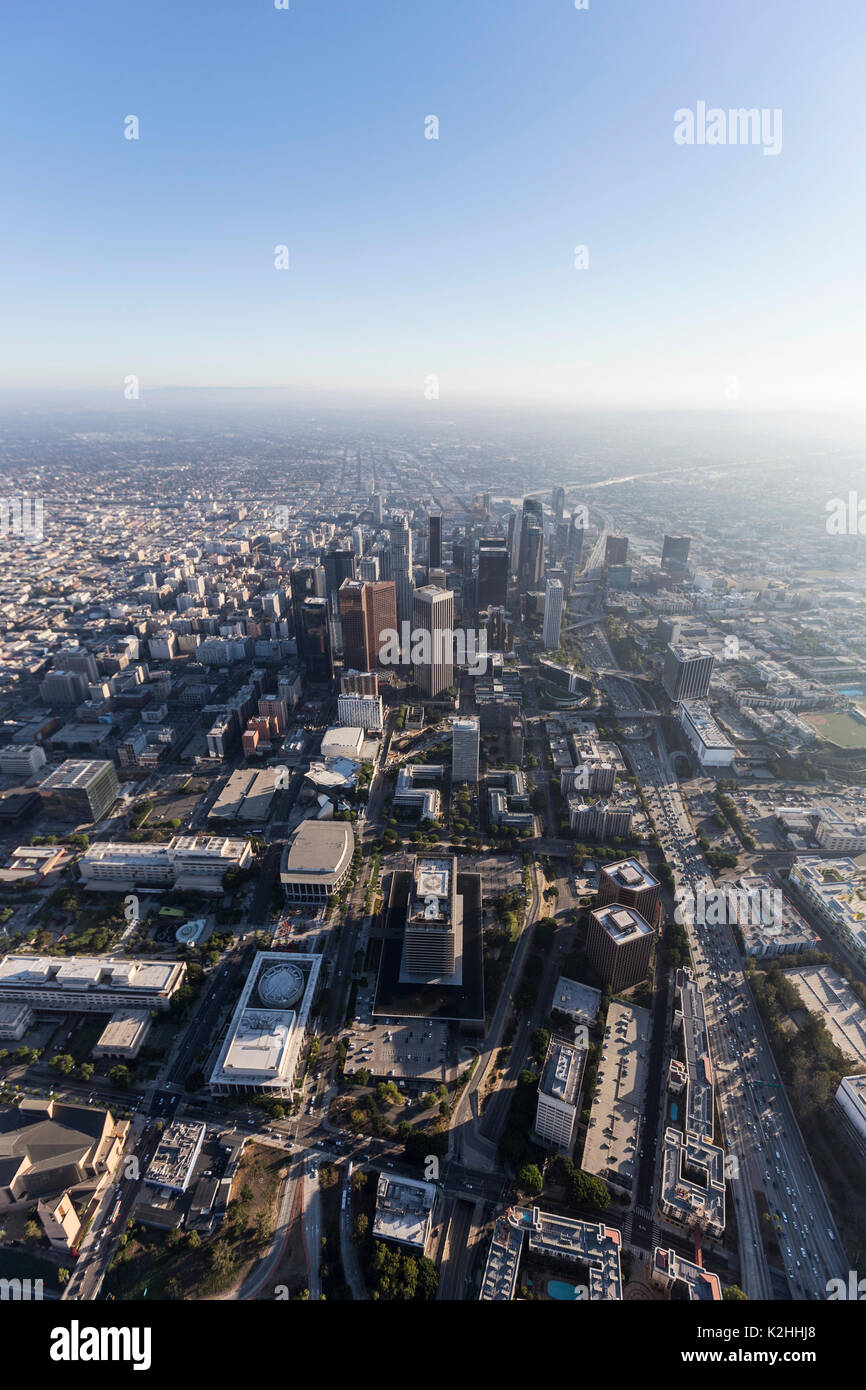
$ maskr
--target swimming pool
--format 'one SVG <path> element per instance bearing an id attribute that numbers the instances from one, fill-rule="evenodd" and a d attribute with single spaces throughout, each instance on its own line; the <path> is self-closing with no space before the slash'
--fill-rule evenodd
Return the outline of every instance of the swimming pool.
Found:
<path id="1" fill-rule="evenodd" d="M 580 1297 L 580 1293 L 578 1287 L 562 1281 L 556 1280 L 552 1280 L 547 1282 L 547 1293 L 552 1299 L 560 1301 L 577 1301 Z"/>

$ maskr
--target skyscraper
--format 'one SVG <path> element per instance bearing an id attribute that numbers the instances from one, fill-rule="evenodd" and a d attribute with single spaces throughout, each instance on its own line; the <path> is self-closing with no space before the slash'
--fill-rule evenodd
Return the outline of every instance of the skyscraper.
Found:
<path id="1" fill-rule="evenodd" d="M 370 669 L 371 663 L 368 645 L 368 586 L 361 581 L 345 579 L 338 592 L 339 617 L 342 636 L 343 659 L 346 669 L 365 671 Z"/>
<path id="2" fill-rule="evenodd" d="M 414 594 L 412 624 L 413 668 L 414 680 L 423 694 L 433 699 L 453 684 L 453 647 L 454 601 L 453 593 L 428 584 L 416 590 Z"/>
<path id="3" fill-rule="evenodd" d="M 558 486 L 553 489 L 552 494 L 552 507 L 557 525 L 562 522 L 564 510 L 565 492 L 564 487 Z"/>
<path id="4" fill-rule="evenodd" d="M 612 534 L 607 534 L 605 544 L 605 564 L 611 566 L 625 565 L 627 561 L 628 545 L 628 537 Z"/>
<path id="5" fill-rule="evenodd" d="M 313 683 L 331 685 L 334 676 L 328 605 L 326 598 L 308 598 L 303 601 L 300 613 L 301 621 L 299 627 L 303 641 L 304 661 L 308 678 Z"/>
<path id="6" fill-rule="evenodd" d="M 464 782 L 477 783 L 479 779 L 480 724 L 477 718 L 456 718 L 452 722 L 452 783 Z"/>
<path id="7" fill-rule="evenodd" d="M 289 575 L 292 603 L 292 607 L 299 658 L 304 659 L 304 634 L 301 619 L 301 612 L 304 601 L 308 598 L 325 597 L 325 571 L 320 565 L 304 565 L 291 570 Z"/>
<path id="8" fill-rule="evenodd" d="M 692 648 L 681 645 L 669 645 L 666 651 L 662 682 L 664 689 L 674 702 L 707 698 L 714 659 L 712 652 L 704 648 Z"/>
<path id="9" fill-rule="evenodd" d="M 528 496 L 523 502 L 520 532 L 517 572 L 518 583 L 521 593 L 525 593 L 537 587 L 541 580 L 544 564 L 543 527 L 544 527 L 542 502 Z"/>
<path id="10" fill-rule="evenodd" d="M 663 542 L 663 547 L 661 559 L 661 568 L 669 572 L 683 572 L 687 565 L 689 554 L 691 538 L 687 536 L 673 536 L 665 534 Z"/>
<path id="11" fill-rule="evenodd" d="M 332 611 L 337 612 L 335 597 L 344 579 L 356 579 L 356 556 L 354 550 L 332 550 L 325 555 L 324 562 L 326 585 L 326 593 L 332 603 Z"/>
<path id="12" fill-rule="evenodd" d="M 391 578 L 396 586 L 396 600 L 399 623 L 412 620 L 413 605 L 412 600 L 414 590 L 412 533 L 406 518 L 402 516 L 393 522 L 390 529 Z"/>
<path id="13" fill-rule="evenodd" d="M 363 580 L 368 582 L 375 581 L 380 579 L 380 567 L 378 554 L 363 556 L 359 561 L 358 566 L 359 577 Z"/>
<path id="14" fill-rule="evenodd" d="M 564 593 L 563 586 L 559 579 L 549 579 L 546 588 L 545 605 L 543 627 L 543 641 L 546 649 L 555 650 L 559 648 L 561 641 L 561 629 Z"/>
<path id="15" fill-rule="evenodd" d="M 442 562 L 442 516 L 438 513 L 431 513 L 429 517 L 428 565 L 430 569 L 440 569 Z"/>
<path id="16" fill-rule="evenodd" d="M 367 592 L 367 645 L 369 656 L 369 669 L 373 669 L 382 664 L 380 656 L 385 639 L 383 635 L 386 631 L 399 631 L 396 600 L 396 588 L 393 581 L 376 581 L 364 585 Z"/>
<path id="17" fill-rule="evenodd" d="M 374 492 L 371 496 L 371 505 L 374 524 L 378 526 L 382 526 L 383 516 L 383 501 L 380 493 Z"/>
<path id="18" fill-rule="evenodd" d="M 507 544 L 504 538 L 496 537 L 481 537 L 479 545 L 477 603 L 479 610 L 483 611 L 490 607 L 505 607 L 507 599 L 508 577 L 508 557 Z"/>

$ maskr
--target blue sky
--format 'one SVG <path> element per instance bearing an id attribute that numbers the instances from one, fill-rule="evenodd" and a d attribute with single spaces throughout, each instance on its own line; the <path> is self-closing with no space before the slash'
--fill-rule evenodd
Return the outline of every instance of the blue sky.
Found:
<path id="1" fill-rule="evenodd" d="M 425 377 L 437 376 L 441 400 L 483 399 L 598 406 L 860 409 L 866 408 L 863 261 L 866 8 L 860 0 L 730 0 L 723 4 L 591 0 L 588 12 L 566 0 L 293 0 L 287 13 L 262 0 L 118 4 L 85 2 L 74 6 L 17 6 L 4 17 L 0 254 L 0 379 L 15 387 L 121 389 L 126 375 L 139 375 L 143 391 L 163 386 L 285 386 L 368 391 L 422 399 Z M 768 158 L 759 147 L 679 147 L 673 141 L 674 112 L 703 100 L 710 106 L 782 108 L 782 153 Z M 124 116 L 140 119 L 140 140 L 123 139 Z M 272 268 L 277 244 L 289 246 L 290 270 Z M 574 270 L 573 249 L 589 247 L 589 269 Z M 438 116 L 439 140 L 424 139 L 424 121 Z"/>

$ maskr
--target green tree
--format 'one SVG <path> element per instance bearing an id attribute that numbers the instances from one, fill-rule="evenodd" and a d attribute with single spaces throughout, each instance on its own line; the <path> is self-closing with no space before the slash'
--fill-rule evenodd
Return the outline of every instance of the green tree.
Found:
<path id="1" fill-rule="evenodd" d="M 536 1196 L 541 1193 L 543 1186 L 542 1174 L 536 1164 L 525 1164 L 519 1171 L 517 1175 L 518 1187 L 529 1196 Z"/>

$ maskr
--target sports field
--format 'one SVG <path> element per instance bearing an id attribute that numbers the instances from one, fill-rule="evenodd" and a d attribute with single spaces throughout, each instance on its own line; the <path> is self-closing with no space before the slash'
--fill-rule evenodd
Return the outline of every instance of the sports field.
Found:
<path id="1" fill-rule="evenodd" d="M 866 748 L 866 724 L 846 713 L 839 712 L 817 713 L 803 714 L 802 718 L 813 727 L 821 738 L 841 748 Z"/>

